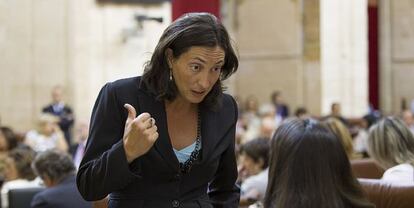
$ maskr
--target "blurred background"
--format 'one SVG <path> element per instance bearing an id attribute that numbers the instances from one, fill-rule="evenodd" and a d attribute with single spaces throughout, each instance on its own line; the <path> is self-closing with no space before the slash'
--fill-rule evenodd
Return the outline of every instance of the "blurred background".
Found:
<path id="1" fill-rule="evenodd" d="M 414 71 L 414 0 L 362 0 L 354 1 L 332 0 L 142 0 L 0 0 L 0 122 L 20 132 L 25 132 L 35 127 L 43 108 L 52 102 L 52 90 L 57 86 L 61 87 L 61 101 L 72 108 L 75 123 L 88 120 L 99 89 L 107 82 L 118 79 L 142 74 L 144 64 L 149 58 L 162 32 L 170 22 L 186 12 L 204 11 L 213 13 L 220 18 L 230 32 L 240 59 L 239 71 L 227 81 L 227 92 L 237 97 L 240 107 L 244 108 L 249 97 L 259 106 L 271 102 L 271 95 L 277 92 L 292 115 L 297 108 L 304 107 L 310 115 L 321 116 L 329 114 L 333 103 L 340 103 L 342 116 L 349 118 L 359 118 L 373 111 L 380 111 L 384 114 L 396 114 L 410 108 L 414 93 L 413 87 Z"/>

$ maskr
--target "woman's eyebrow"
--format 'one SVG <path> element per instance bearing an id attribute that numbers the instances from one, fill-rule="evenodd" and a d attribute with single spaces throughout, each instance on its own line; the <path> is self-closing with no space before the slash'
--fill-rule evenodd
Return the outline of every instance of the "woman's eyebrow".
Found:
<path id="1" fill-rule="evenodd" d="M 193 59 L 197 60 L 203 63 L 203 64 L 207 63 L 207 61 L 199 57 L 194 57 Z M 220 60 L 214 64 L 218 65 L 216 64 L 220 64 L 224 63 L 224 60 Z"/>
<path id="2" fill-rule="evenodd" d="M 217 62 L 216 65 L 224 63 L 224 60 L 221 60 Z"/>
<path id="3" fill-rule="evenodd" d="M 207 61 L 199 57 L 195 57 L 192 59 L 195 59 L 205 64 L 206 62 Z"/>

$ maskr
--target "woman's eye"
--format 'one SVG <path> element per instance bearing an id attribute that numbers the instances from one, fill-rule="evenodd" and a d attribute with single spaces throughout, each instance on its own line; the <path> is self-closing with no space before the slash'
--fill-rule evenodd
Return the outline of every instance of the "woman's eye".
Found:
<path id="1" fill-rule="evenodd" d="M 212 70 L 216 72 L 221 72 L 222 68 L 223 67 L 214 67 Z"/>
<path id="2" fill-rule="evenodd" d="M 196 72 L 200 71 L 201 67 L 198 65 L 191 65 L 190 68 L 192 71 Z"/>

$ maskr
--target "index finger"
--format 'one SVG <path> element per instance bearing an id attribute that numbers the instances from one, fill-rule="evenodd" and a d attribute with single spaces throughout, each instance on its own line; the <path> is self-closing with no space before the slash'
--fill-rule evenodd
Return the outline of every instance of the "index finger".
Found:
<path id="1" fill-rule="evenodd" d="M 135 118 L 135 120 L 141 122 L 146 122 L 150 117 L 151 119 L 151 115 L 149 113 L 145 112 L 143 113 L 142 113 Z"/>

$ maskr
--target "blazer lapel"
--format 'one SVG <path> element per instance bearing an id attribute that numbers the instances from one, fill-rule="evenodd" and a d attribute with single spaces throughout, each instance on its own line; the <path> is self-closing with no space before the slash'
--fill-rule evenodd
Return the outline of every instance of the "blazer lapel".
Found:
<path id="1" fill-rule="evenodd" d="M 172 146 L 168 133 L 166 114 L 165 110 L 164 103 L 160 101 L 156 101 L 153 97 L 150 96 L 145 93 L 141 93 L 139 99 L 140 113 L 147 112 L 155 119 L 158 130 L 159 136 L 157 140 L 154 145 L 155 149 L 162 157 L 174 170 L 179 171 L 179 164 L 178 160 L 173 151 Z"/>
<path id="2" fill-rule="evenodd" d="M 203 108 L 201 115 L 201 133 L 202 139 L 201 137 L 202 143 L 202 159 L 201 157 L 202 162 L 205 162 L 208 157 L 214 150 L 217 144 L 220 140 L 219 133 L 218 135 L 219 125 L 218 116 L 216 112 L 204 109 Z"/>

